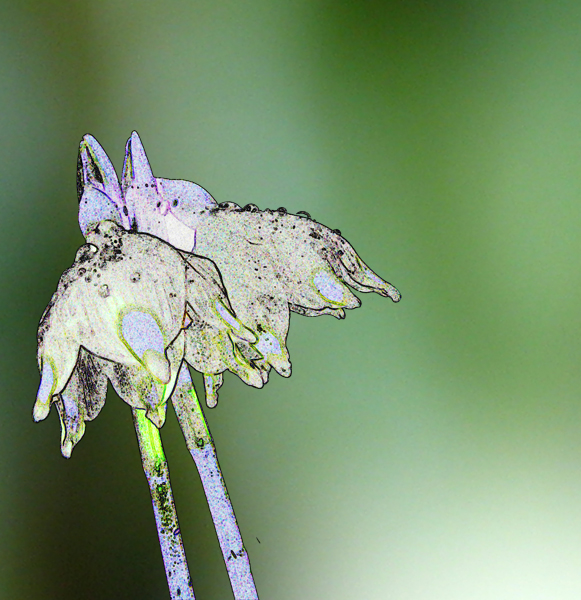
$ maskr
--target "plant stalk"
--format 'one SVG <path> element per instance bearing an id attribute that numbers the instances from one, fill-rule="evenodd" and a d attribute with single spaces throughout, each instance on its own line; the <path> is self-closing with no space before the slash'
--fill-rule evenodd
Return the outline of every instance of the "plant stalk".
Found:
<path id="1" fill-rule="evenodd" d="M 194 388 L 189 371 L 183 362 L 178 378 L 177 384 L 171 398 L 188 449 L 197 467 L 207 499 L 230 580 L 235 600 L 259 600 L 247 555 L 217 458 L 214 443 L 209 431 Z"/>
<path id="2" fill-rule="evenodd" d="M 164 454 L 159 431 L 145 416 L 145 410 L 139 409 L 132 409 L 134 422 L 140 449 L 143 468 L 149 485 L 158 534 L 171 600 L 195 600 L 193 588 L 181 535 L 170 482 L 168 465 Z"/>

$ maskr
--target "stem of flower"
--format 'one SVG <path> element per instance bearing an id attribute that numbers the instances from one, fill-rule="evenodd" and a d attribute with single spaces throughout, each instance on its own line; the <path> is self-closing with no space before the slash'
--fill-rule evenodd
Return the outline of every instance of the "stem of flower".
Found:
<path id="1" fill-rule="evenodd" d="M 171 488 L 168 465 L 164 454 L 159 431 L 145 416 L 145 410 L 139 409 L 133 409 L 133 417 L 139 445 L 143 467 L 149 485 L 160 545 L 164 563 L 171 600 L 195 600 L 191 578 L 189 572 Z"/>
<path id="2" fill-rule="evenodd" d="M 182 430 L 187 446 L 198 469 L 208 502 L 230 580 L 235 600 L 259 600 L 251 571 L 249 559 L 245 549 L 223 477 L 219 466 L 213 441 L 197 398 L 187 365 L 183 362 L 175 389 L 172 395 L 172 402 Z"/>

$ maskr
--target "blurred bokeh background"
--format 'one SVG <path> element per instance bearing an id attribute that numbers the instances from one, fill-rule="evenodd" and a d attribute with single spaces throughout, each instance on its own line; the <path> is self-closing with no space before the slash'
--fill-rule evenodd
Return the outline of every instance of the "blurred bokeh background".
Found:
<path id="1" fill-rule="evenodd" d="M 78 142 L 87 131 L 96 136 L 120 171 L 125 141 L 133 129 L 140 132 L 156 176 L 191 179 L 207 188 L 219 200 L 306 212 L 344 235 L 372 268 L 403 291 L 401 304 L 363 295 L 363 306 L 343 320 L 293 317 L 289 340 L 294 375 L 287 381 L 275 375 L 263 390 L 253 390 L 228 375 L 216 410 L 205 410 L 262 598 L 272 600 L 578 600 L 581 596 L 581 418 L 580 383 L 581 69 L 581 3 L 568 1 L 371 1 L 362 3 L 320 0 L 31 2 L 0 1 L 1 360 L 0 479 L 0 599 L 160 599 L 168 596 L 152 513 L 129 410 L 113 393 L 68 462 L 60 456 L 57 414 L 35 426 L 30 415 L 37 387 L 36 327 L 62 273 L 83 241 L 77 225 L 75 176 Z M 227 600 L 232 596 L 202 489 L 172 411 L 162 432 L 197 600 Z"/>

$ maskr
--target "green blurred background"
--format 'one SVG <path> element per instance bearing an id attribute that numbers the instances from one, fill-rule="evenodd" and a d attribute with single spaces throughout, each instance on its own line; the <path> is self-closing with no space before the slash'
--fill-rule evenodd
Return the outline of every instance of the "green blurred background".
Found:
<path id="1" fill-rule="evenodd" d="M 342 232 L 369 265 L 403 292 L 401 304 L 370 296 L 344 320 L 293 317 L 289 340 L 294 375 L 287 381 L 275 375 L 260 392 L 227 375 L 218 408 L 206 412 L 261 596 L 264 600 L 578 600 L 581 596 L 581 404 L 579 397 L 581 130 L 581 3 L 499 1 L 354 2 L 311 0 L 63 2 L 8 2 L 0 2 L 0 137 L 2 313 L 1 342 L 0 599 L 160 599 L 168 596 L 149 497 L 128 407 L 113 395 L 68 462 L 60 456 L 58 417 L 34 425 L 30 416 L 39 379 L 35 358 L 37 322 L 82 239 L 77 225 L 75 175 L 78 142 L 87 131 L 96 136 L 120 170 L 125 142 L 133 128 L 141 134 L 156 176 L 196 180 L 219 200 L 308 211 L 319 221 Z M 198 600 L 228 600 L 232 595 L 201 486 L 172 411 L 162 432 L 171 470 L 177 506 Z"/>

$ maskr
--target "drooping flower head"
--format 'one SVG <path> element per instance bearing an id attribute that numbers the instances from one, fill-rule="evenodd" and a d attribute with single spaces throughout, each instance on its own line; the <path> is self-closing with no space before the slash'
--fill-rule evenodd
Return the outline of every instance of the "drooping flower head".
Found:
<path id="1" fill-rule="evenodd" d="M 62 452 L 67 457 L 83 434 L 86 421 L 96 417 L 104 403 L 108 378 L 122 399 L 135 408 L 145 409 L 150 420 L 159 427 L 163 424 L 167 400 L 171 395 L 183 359 L 210 378 L 219 378 L 224 370 L 230 370 L 254 387 L 261 387 L 264 381 L 260 371 L 247 356 L 258 355 L 252 346 L 258 339 L 235 315 L 218 271 L 210 260 L 178 251 L 155 236 L 128 232 L 113 221 L 103 221 L 86 232 L 87 243 L 78 250 L 73 266 L 65 271 L 39 325 L 38 338 L 38 361 L 42 376 L 33 414 L 36 421 L 47 418 L 52 401 L 56 402 L 62 425 Z"/>
<path id="2" fill-rule="evenodd" d="M 118 183 L 113 166 L 102 148 L 92 136 L 85 136 L 80 145 L 79 172 L 80 225 L 83 231 L 103 215 L 111 216 L 122 226 L 157 236 L 177 248 L 210 258 L 219 268 L 235 312 L 259 337 L 255 348 L 260 354 L 251 358 L 262 371 L 264 381 L 271 366 L 282 376 L 290 377 L 291 367 L 286 342 L 289 324 L 289 310 L 305 316 L 332 315 L 340 319 L 345 318 L 345 309 L 360 307 L 360 300 L 349 290 L 348 285 L 361 292 L 376 292 L 397 302 L 401 296 L 396 288 L 379 277 L 361 260 L 353 248 L 340 234 L 311 219 L 308 214 L 290 214 L 283 208 L 262 211 L 252 204 L 242 207 L 230 202 L 218 204 L 206 190 L 194 183 L 154 177 L 139 136 L 134 131 L 126 145 L 122 184 Z M 208 405 L 215 405 L 220 379 L 205 377 Z"/>

